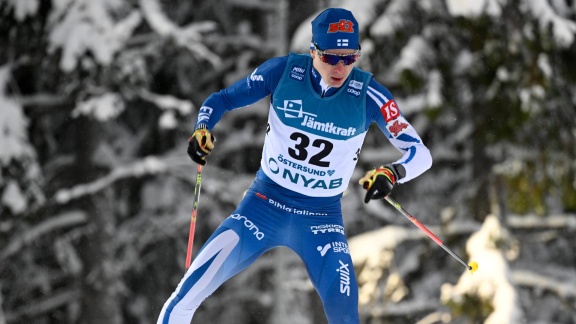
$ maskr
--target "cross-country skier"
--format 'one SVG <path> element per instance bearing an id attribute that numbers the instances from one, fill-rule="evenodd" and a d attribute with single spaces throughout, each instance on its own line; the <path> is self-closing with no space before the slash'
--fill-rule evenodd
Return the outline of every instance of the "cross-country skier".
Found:
<path id="1" fill-rule="evenodd" d="M 204 165 L 214 145 L 214 139 L 210 132 L 225 112 L 252 104 L 271 94 L 268 124 L 260 168 L 253 183 L 236 209 L 215 231 L 201 249 L 175 291 L 164 304 L 157 323 L 189 324 L 198 306 L 224 282 L 249 266 L 261 255 L 274 247 L 285 246 L 293 250 L 303 261 L 313 284 L 322 301 L 329 323 L 359 323 L 358 287 L 344 229 L 340 201 L 352 175 L 367 131 L 372 123 L 376 123 L 392 145 L 403 153 L 401 159 L 368 171 L 359 181 L 366 190 L 365 202 L 387 196 L 396 185 L 413 179 L 431 167 L 432 159 L 430 153 L 415 130 L 402 114 L 389 91 L 370 74 L 353 66 L 360 55 L 359 26 L 352 13 L 344 9 L 330 8 L 319 14 L 312 22 L 312 42 L 309 54 L 294 54 L 273 58 L 265 62 L 244 79 L 208 97 L 200 109 L 194 132 L 189 141 L 188 153 L 194 162 Z"/>

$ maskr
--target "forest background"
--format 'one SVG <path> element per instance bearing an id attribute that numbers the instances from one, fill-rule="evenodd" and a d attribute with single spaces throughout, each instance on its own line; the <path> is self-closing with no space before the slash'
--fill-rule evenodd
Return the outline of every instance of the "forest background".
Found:
<path id="1" fill-rule="evenodd" d="M 369 71 L 392 92 L 405 116 L 410 120 L 432 152 L 435 164 L 426 174 L 395 189 L 393 197 L 464 259 L 478 261 L 480 270 L 472 275 L 384 201 L 363 204 L 363 192 L 355 183 L 367 169 L 396 160 L 400 155 L 375 127 L 369 131 L 357 168 L 343 201 L 344 217 L 360 289 L 360 311 L 363 323 L 576 323 L 576 0 L 369 0 L 363 1 L 229 0 L 0 0 L 0 323 L 84 323 L 89 324 L 154 323 L 163 304 L 183 275 L 196 169 L 185 153 L 199 107 L 208 95 L 250 74 L 262 61 L 291 52 L 306 53 L 310 39 L 310 21 L 325 7 L 343 7 L 353 11 L 360 24 L 363 51 L 358 66 Z M 197 312 L 196 323 L 326 323 L 322 308 L 300 260 L 290 250 L 280 248 L 264 255 L 250 268 L 222 286 Z M 214 130 L 218 143 L 205 170 L 197 223 L 194 255 L 213 230 L 231 213 L 258 170 L 269 104 L 265 100 L 226 115 Z"/>

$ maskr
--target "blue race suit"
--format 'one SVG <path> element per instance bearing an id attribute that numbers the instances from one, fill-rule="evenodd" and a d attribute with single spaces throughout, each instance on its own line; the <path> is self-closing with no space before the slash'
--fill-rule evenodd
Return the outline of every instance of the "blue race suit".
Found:
<path id="1" fill-rule="evenodd" d="M 279 246 L 285 246 L 291 249 L 303 260 L 310 278 L 322 301 L 329 323 L 358 323 L 358 289 L 342 219 L 340 199 L 348 184 L 357 161 L 365 134 L 372 122 L 376 123 L 394 146 L 404 154 L 396 163 L 404 165 L 406 176 L 397 182 L 403 183 L 423 173 L 431 164 L 430 153 L 413 128 L 403 116 L 388 90 L 373 79 L 372 75 L 357 68 L 353 69 L 343 86 L 337 89 L 326 87 L 318 73 L 313 67 L 311 56 L 292 54 L 268 60 L 245 79 L 209 97 L 201 108 L 198 117 L 198 123 L 206 124 L 211 130 L 226 111 L 248 105 L 270 94 L 271 100 L 267 131 L 260 168 L 256 178 L 238 207 L 217 229 L 202 248 L 177 288 L 164 305 L 157 323 L 189 323 L 201 302 L 227 280 L 247 267 L 266 251 Z"/>

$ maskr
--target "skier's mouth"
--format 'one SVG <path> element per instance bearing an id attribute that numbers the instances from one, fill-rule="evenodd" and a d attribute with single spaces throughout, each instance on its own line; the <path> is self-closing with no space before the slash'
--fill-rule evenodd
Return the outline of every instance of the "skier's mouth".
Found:
<path id="1" fill-rule="evenodd" d="M 332 81 L 336 83 L 340 83 L 345 79 L 342 77 L 331 77 Z"/>

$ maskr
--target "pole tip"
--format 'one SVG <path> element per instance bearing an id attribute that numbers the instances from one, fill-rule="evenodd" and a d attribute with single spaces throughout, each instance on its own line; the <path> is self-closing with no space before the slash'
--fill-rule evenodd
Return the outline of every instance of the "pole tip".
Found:
<path id="1" fill-rule="evenodd" d="M 471 262 L 468 264 L 468 268 L 473 274 L 476 270 L 477 272 L 478 267 L 478 263 L 476 262 Z"/>

